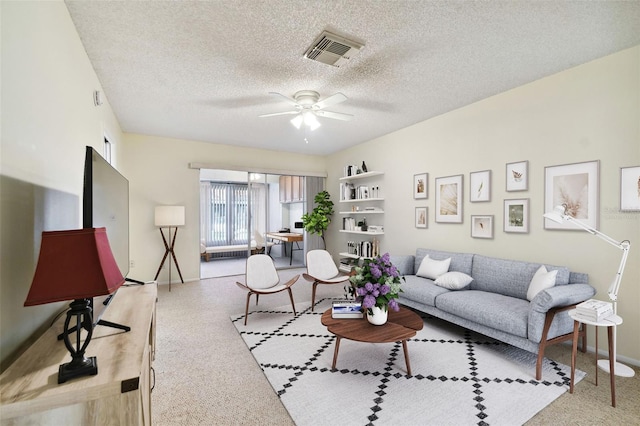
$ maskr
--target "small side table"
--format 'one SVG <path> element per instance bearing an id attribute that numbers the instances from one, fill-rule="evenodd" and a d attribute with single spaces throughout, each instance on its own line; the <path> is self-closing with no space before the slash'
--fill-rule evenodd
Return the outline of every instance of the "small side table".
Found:
<path id="1" fill-rule="evenodd" d="M 596 361 L 595 384 L 598 385 L 598 367 L 610 373 L 610 379 L 612 406 L 616 408 L 615 390 L 616 360 L 615 347 L 615 338 L 614 333 L 615 327 L 623 323 L 622 318 L 615 314 L 597 322 L 584 319 L 575 315 L 576 311 L 574 308 L 567 313 L 574 320 L 573 341 L 573 345 L 571 363 L 571 372 L 570 393 L 573 393 L 575 373 L 575 368 L 577 352 L 577 346 L 580 324 L 591 325 L 598 327 L 607 327 L 609 360 L 602 360 L 598 361 L 598 334 L 596 329 L 595 358 Z M 633 370 L 619 363 L 618 368 L 623 371 L 616 372 L 618 375 L 631 377 L 635 374 Z M 630 376 L 625 369 L 631 370 Z"/>

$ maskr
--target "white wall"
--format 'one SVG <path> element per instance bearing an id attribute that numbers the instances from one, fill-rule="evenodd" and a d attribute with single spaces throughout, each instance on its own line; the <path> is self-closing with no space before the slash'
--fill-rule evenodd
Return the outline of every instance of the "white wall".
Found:
<path id="1" fill-rule="evenodd" d="M 3 370 L 31 336 L 66 305 L 61 303 L 25 308 L 23 304 L 33 277 L 43 230 L 73 229 L 81 227 L 81 210 L 85 145 L 92 145 L 101 153 L 105 131 L 110 136 L 118 153 L 121 141 L 121 130 L 105 96 L 103 107 L 94 107 L 93 91 L 102 89 L 78 36 L 63 1 L 37 2 L 4 2 L 0 4 L 2 71 L 1 80 L 2 94 L 0 225 L 1 238 L 0 297 L 0 354 Z"/>
<path id="2" fill-rule="evenodd" d="M 153 213 L 156 205 L 186 205 L 186 226 L 180 228 L 176 242 L 176 253 L 184 281 L 199 280 L 199 170 L 189 168 L 189 164 L 194 162 L 215 165 L 218 169 L 241 170 L 278 170 L 298 172 L 303 175 L 307 172 L 323 174 L 325 167 L 324 158 L 320 157 L 223 145 L 134 134 L 124 134 L 123 173 L 130 179 L 130 197 L 131 257 L 136 267 L 131 268 L 129 276 L 136 279 L 145 280 L 153 279 L 164 253 L 164 247 L 158 230 L 153 226 Z M 159 283 L 168 283 L 168 271 L 165 267 L 158 278 Z M 174 268 L 171 282 L 180 282 Z"/>
<path id="3" fill-rule="evenodd" d="M 359 164 L 365 160 L 369 170 L 384 170 L 385 216 L 385 235 L 382 240 L 383 250 L 395 254 L 411 254 L 419 247 L 479 253 L 486 255 L 562 265 L 590 274 L 590 282 L 598 291 L 596 297 L 607 300 L 606 291 L 620 263 L 621 252 L 587 233 L 579 231 L 551 231 L 543 229 L 544 167 L 600 159 L 600 230 L 619 240 L 630 239 L 633 243 L 619 296 L 619 314 L 625 319 L 618 332 L 618 354 L 640 361 L 640 236 L 640 213 L 619 212 L 619 168 L 640 165 L 640 46 L 639 46 L 546 78 L 401 130 L 328 157 L 328 188 L 335 203 L 338 199 L 339 178 L 345 164 Z M 463 224 L 434 223 L 434 178 L 464 174 Z M 503 199 L 530 198 L 530 230 L 528 234 L 503 233 Z M 492 194 L 490 203 L 470 203 L 468 192 L 469 172 L 492 169 Z M 529 160 L 529 190 L 524 192 L 505 192 L 505 164 L 523 160 Z M 470 215 L 495 215 L 495 237 L 491 240 L 470 238 Z M 427 200 L 414 200 L 412 194 L 413 174 L 429 172 L 429 196 Z M 334 220 L 327 238 L 329 248 L 335 255 L 344 249 L 345 235 L 337 233 L 341 221 Z M 414 207 L 428 206 L 428 229 L 415 229 L 414 224 Z"/>

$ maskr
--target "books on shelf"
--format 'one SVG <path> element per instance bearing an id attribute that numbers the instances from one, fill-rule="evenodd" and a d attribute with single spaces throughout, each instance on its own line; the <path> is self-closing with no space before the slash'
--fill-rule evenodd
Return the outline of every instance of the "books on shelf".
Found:
<path id="1" fill-rule="evenodd" d="M 341 300 L 332 302 L 332 318 L 341 319 L 357 319 L 363 317 L 362 307 L 360 302 L 353 300 Z"/>
<path id="2" fill-rule="evenodd" d="M 613 315 L 613 306 L 611 302 L 606 302 L 594 299 L 590 299 L 577 305 L 575 314 L 580 318 L 595 322 L 598 322 L 612 315 Z"/>

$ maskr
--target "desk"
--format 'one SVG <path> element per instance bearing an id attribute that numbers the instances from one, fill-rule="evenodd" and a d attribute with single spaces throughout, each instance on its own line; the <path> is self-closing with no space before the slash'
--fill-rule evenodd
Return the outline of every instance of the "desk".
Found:
<path id="1" fill-rule="evenodd" d="M 297 242 L 303 241 L 303 234 L 299 233 L 283 232 L 270 232 L 266 233 L 266 237 L 279 243 L 285 244 L 285 257 L 286 255 L 286 243 L 291 243 L 290 260 L 290 265 L 292 264 L 293 246 L 294 241 L 298 246 L 298 250 L 301 250 Z"/>
<path id="2" fill-rule="evenodd" d="M 606 360 L 598 361 L 598 338 L 597 327 L 607 327 L 608 337 L 608 351 L 609 353 L 608 368 L 610 375 L 610 384 L 611 390 L 612 406 L 616 407 L 615 396 L 615 373 L 616 355 L 614 349 L 614 341 L 613 332 L 614 328 L 623 322 L 622 318 L 614 314 L 597 322 L 584 319 L 576 316 L 576 309 L 568 311 L 568 315 L 574 320 L 573 343 L 571 363 L 571 373 L 570 392 L 573 394 L 577 345 L 580 322 L 584 325 L 592 325 L 596 327 L 596 333 L 595 356 L 596 361 L 595 378 L 595 384 L 598 385 L 598 368 L 602 368 L 606 371 Z"/>

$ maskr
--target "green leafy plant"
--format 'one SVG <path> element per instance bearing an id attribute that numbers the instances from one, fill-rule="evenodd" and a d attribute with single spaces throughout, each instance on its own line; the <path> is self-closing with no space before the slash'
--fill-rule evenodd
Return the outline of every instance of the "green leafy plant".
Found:
<path id="1" fill-rule="evenodd" d="M 316 206 L 311 213 L 306 213 L 302 215 L 302 219 L 304 228 L 308 233 L 319 235 L 322 239 L 326 249 L 326 242 L 324 236 L 324 231 L 326 231 L 331 221 L 331 217 L 334 212 L 333 208 L 334 204 L 330 199 L 329 193 L 325 190 L 318 193 L 314 199 Z"/>

